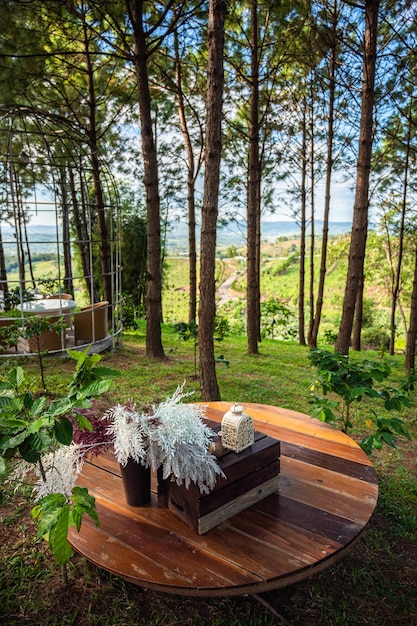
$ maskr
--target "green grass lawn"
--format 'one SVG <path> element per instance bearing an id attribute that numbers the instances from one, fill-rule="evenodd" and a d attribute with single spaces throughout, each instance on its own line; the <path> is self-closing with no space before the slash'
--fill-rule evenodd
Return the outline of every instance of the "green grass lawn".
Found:
<path id="1" fill-rule="evenodd" d="M 417 624 L 417 581 L 415 576 L 417 560 L 417 445 L 415 437 L 411 442 L 399 441 L 396 449 L 386 447 L 372 457 L 380 481 L 380 498 L 375 514 L 358 544 L 338 563 L 310 579 L 287 588 L 252 597 L 200 599 L 177 597 L 144 590 L 121 580 L 99 569 L 76 554 L 69 567 L 70 585 L 63 586 L 59 568 L 52 560 L 46 543 L 36 537 L 34 523 L 28 518 L 30 487 L 25 487 L 16 493 L 9 486 L 0 513 L 0 621 L 5 624 L 56 624 L 164 626 L 269 626 L 275 624 L 290 624 L 294 626 L 339 625 L 345 626 Z M 315 371 L 309 364 L 307 348 L 291 343 L 265 340 L 257 357 L 246 355 L 246 338 L 231 336 L 216 346 L 216 356 L 223 355 L 230 365 L 217 364 L 217 373 L 222 400 L 232 402 L 256 402 L 277 405 L 309 413 L 310 385 L 315 380 Z M 122 346 L 103 356 L 104 363 L 123 372 L 100 403 L 105 407 L 131 399 L 143 408 L 166 398 L 185 380 L 187 391 L 195 391 L 194 400 L 200 400 L 199 384 L 195 376 L 192 344 L 179 339 L 171 326 L 164 326 L 163 339 L 167 361 L 158 361 L 146 358 L 144 328 L 124 334 Z M 46 381 L 50 391 L 63 391 L 73 372 L 73 360 L 46 358 Z M 352 434 L 357 440 L 364 434 L 366 414 L 372 406 L 363 405 L 355 419 Z M 417 435 L 415 397 L 412 406 L 401 414 L 413 436 Z M 392 370 L 392 383 L 396 384 L 402 377 L 403 356 L 399 355 L 389 359 Z M 39 386 L 39 374 L 36 360 L 22 362 L 35 390 Z M 366 353 L 367 357 L 378 359 L 378 353 Z"/>

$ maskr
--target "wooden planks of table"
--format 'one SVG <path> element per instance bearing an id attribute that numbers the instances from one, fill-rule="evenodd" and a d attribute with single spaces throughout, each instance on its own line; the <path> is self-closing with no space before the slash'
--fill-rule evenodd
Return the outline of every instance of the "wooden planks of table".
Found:
<path id="1" fill-rule="evenodd" d="M 175 594 L 195 596 L 227 596 L 259 593 L 293 584 L 323 570 L 342 557 L 359 540 L 371 517 L 377 503 L 378 489 L 376 474 L 367 456 L 351 438 L 330 426 L 301 413 L 277 407 L 247 403 L 244 411 L 253 417 L 256 429 L 281 441 L 281 468 L 278 491 L 200 536 L 172 513 L 159 505 L 154 480 L 151 503 L 143 507 L 130 507 L 126 503 L 118 465 L 112 453 L 100 455 L 84 465 L 77 484 L 87 487 L 95 499 L 101 526 L 96 527 L 89 517 L 85 515 L 79 534 L 72 528 L 68 538 L 75 549 L 96 565 L 142 587 Z M 227 402 L 207 403 L 207 417 L 219 422 L 231 405 Z"/>

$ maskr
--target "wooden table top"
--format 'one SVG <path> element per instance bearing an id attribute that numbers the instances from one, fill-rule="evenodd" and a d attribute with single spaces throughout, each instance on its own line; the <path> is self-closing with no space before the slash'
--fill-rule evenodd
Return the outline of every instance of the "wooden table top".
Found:
<path id="1" fill-rule="evenodd" d="M 47 298 L 43 299 L 39 299 L 25 302 L 16 306 L 16 308 L 24 313 L 31 313 L 39 315 L 46 314 L 57 314 L 69 312 L 77 306 L 75 301 L 56 298 Z"/>
<path id="2" fill-rule="evenodd" d="M 278 491 L 200 536 L 172 513 L 159 505 L 154 484 L 151 503 L 143 507 L 130 507 L 126 503 L 118 464 L 110 453 L 95 458 L 93 463 L 85 463 L 77 484 L 87 487 L 95 499 L 101 525 L 97 529 L 88 515 L 84 516 L 80 532 L 70 529 L 69 540 L 75 549 L 96 565 L 142 587 L 164 592 L 194 596 L 225 596 L 258 593 L 286 586 L 307 578 L 331 565 L 355 545 L 369 522 L 376 505 L 378 494 L 377 476 L 368 457 L 350 437 L 319 421 L 300 413 L 277 407 L 246 403 L 243 408 L 255 421 L 255 428 L 281 441 L 281 468 Z M 228 401 L 207 404 L 207 417 L 219 422 L 231 405 Z"/>

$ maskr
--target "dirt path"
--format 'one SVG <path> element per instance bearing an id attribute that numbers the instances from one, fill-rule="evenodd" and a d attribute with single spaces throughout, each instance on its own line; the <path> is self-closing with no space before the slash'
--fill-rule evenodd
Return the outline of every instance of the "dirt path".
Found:
<path id="1" fill-rule="evenodd" d="M 238 275 L 233 274 L 227 278 L 219 287 L 217 291 L 217 295 L 219 299 L 216 306 L 221 306 L 227 303 L 228 301 L 237 299 L 237 296 L 232 295 L 230 292 L 232 285 Z"/>

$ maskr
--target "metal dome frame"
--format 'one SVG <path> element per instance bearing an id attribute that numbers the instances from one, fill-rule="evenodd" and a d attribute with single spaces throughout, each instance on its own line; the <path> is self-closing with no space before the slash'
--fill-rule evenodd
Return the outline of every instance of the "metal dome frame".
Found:
<path id="1" fill-rule="evenodd" d="M 37 302 L 46 297 L 57 299 L 60 303 L 57 314 L 67 322 L 60 334 L 60 344 L 48 349 L 48 353 L 64 353 L 68 349 L 85 349 L 89 346 L 92 353 L 114 348 L 120 338 L 122 329 L 121 317 L 120 206 L 115 181 L 107 165 L 90 144 L 87 138 L 77 131 L 68 119 L 29 107 L 0 108 L 0 251 L 0 322 L 12 306 L 10 315 L 19 320 L 22 336 L 16 344 L 0 351 L 0 356 L 33 354 L 40 350 L 39 335 L 36 351 L 27 339 L 28 318 L 25 309 L 29 300 L 33 302 L 32 308 L 37 311 Z M 76 334 L 77 310 L 83 308 L 90 312 L 90 333 L 78 333 L 84 337 L 75 343 Z M 106 301 L 107 323 L 105 333 L 99 330 L 94 305 L 101 301 Z M 43 256 L 54 268 L 46 272 L 39 269 L 39 259 Z M 64 301 L 69 298 L 70 294 L 73 311 L 67 308 Z M 38 313 L 53 322 L 58 318 Z"/>

